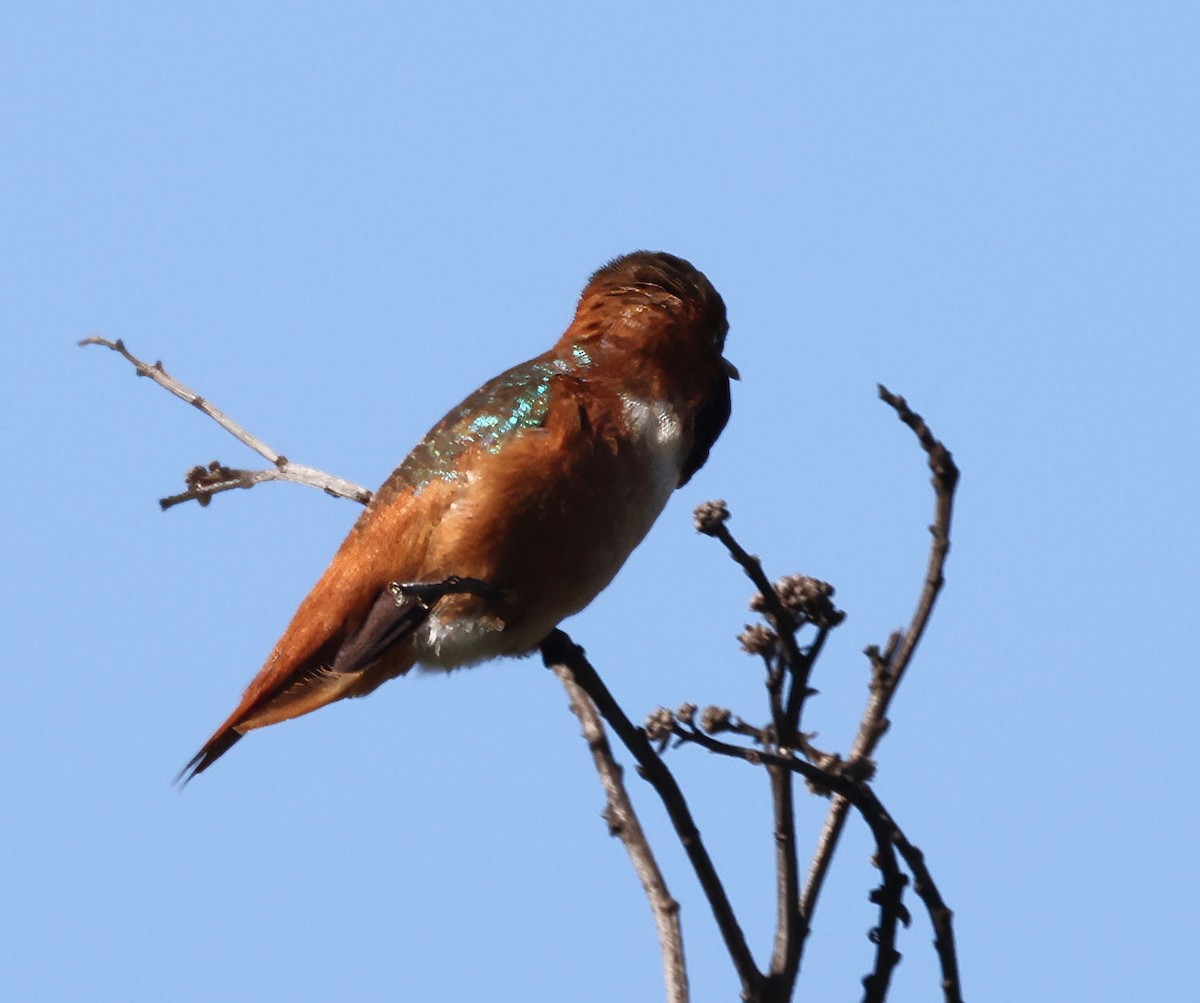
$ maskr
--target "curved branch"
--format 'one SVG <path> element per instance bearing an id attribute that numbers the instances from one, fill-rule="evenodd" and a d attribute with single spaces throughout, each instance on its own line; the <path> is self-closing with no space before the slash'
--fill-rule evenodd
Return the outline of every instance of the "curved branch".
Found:
<path id="1" fill-rule="evenodd" d="M 771 769 L 798 773 L 818 788 L 831 791 L 855 807 L 871 831 L 876 844 L 876 861 L 883 877 L 881 885 L 870 897 L 880 908 L 880 923 L 870 934 L 876 949 L 873 971 L 864 978 L 864 1003 L 881 1003 L 885 1000 L 892 973 L 901 958 L 895 947 L 897 922 L 909 923 L 909 915 L 902 901 L 902 891 L 908 880 L 899 868 L 893 844 L 898 828 L 880 801 L 868 786 L 835 772 L 830 772 L 807 761 L 777 754 L 769 751 L 745 748 L 720 741 L 706 734 L 694 725 L 684 726 L 675 721 L 671 733 L 681 741 L 694 743 L 711 752 Z"/>
<path id="2" fill-rule="evenodd" d="M 912 619 L 899 644 L 879 669 L 880 679 L 877 692 L 868 713 L 880 722 L 884 720 L 888 707 L 931 617 L 938 596 L 944 584 L 944 569 L 949 550 L 954 495 L 960 474 L 949 450 L 935 438 L 920 415 L 912 411 L 903 397 L 893 394 L 881 383 L 878 388 L 880 398 L 893 408 L 903 423 L 913 430 L 927 456 L 935 492 L 935 517 L 930 529 L 932 540 L 922 592 Z M 881 734 L 865 720 L 850 755 L 869 756 Z"/>
<path id="3" fill-rule="evenodd" d="M 945 1003 L 962 1003 L 961 987 L 953 925 L 953 914 L 944 901 L 926 865 L 923 852 L 909 842 L 903 833 L 897 827 L 893 839 L 897 848 L 913 875 L 915 891 L 925 904 L 934 932 L 934 944 L 941 968 Z"/>
<path id="4" fill-rule="evenodd" d="M 910 624 L 903 634 L 894 635 L 882 654 L 874 647 L 868 649 L 873 671 L 870 697 L 849 756 L 850 763 L 862 763 L 868 759 L 888 726 L 886 712 L 928 623 L 944 581 L 944 568 L 949 550 L 953 503 L 959 472 L 948 449 L 935 438 L 922 418 L 910 409 L 903 397 L 893 394 L 881 384 L 878 388 L 880 398 L 893 408 L 902 422 L 912 429 L 927 456 L 935 492 L 935 518 L 930 530 L 932 539 L 922 591 Z M 848 806 L 844 798 L 835 798 L 826 817 L 811 864 L 801 903 L 801 911 L 809 925 L 843 827 Z"/>
<path id="5" fill-rule="evenodd" d="M 926 864 L 923 852 L 912 844 L 870 786 L 837 772 L 821 768 L 808 761 L 784 757 L 771 752 L 743 748 L 714 739 L 693 726 L 685 728 L 673 721 L 671 734 L 683 741 L 691 741 L 712 752 L 770 768 L 785 769 L 799 774 L 819 789 L 828 790 L 863 814 L 877 839 L 887 831 L 887 838 L 896 848 L 913 874 L 915 891 L 925 904 L 935 935 L 934 943 L 942 973 L 942 987 L 946 1003 L 962 1003 L 960 980 L 952 920 L 954 915 L 943 899 Z M 849 764 L 842 764 L 841 770 L 854 768 Z M 729 729 L 742 734 L 741 728 Z"/>

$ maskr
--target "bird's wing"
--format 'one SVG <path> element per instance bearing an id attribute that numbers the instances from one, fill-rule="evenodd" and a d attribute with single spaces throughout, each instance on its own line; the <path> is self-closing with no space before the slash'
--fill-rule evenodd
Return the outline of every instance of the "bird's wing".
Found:
<path id="1" fill-rule="evenodd" d="M 238 706 L 179 774 L 181 784 L 205 770 L 236 743 L 244 732 L 305 714 L 336 700 L 370 691 L 384 680 L 407 671 L 414 661 L 403 642 L 429 614 L 419 602 L 397 602 L 390 583 L 427 581 L 430 569 L 425 567 L 430 538 L 438 522 L 467 486 L 459 462 L 473 449 L 497 450 L 507 438 L 541 426 L 548 414 L 551 382 L 562 375 L 562 368 L 540 357 L 499 375 L 449 412 L 424 438 L 378 490 L 319 581 L 305 599 L 267 661 L 245 691 Z"/>

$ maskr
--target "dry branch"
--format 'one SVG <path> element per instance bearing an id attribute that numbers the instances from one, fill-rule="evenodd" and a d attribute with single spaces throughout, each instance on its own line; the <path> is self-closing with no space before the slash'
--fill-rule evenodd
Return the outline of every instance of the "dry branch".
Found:
<path id="1" fill-rule="evenodd" d="M 185 501 L 194 500 L 206 506 L 214 495 L 229 490 L 247 488 L 269 481 L 287 481 L 317 488 L 332 496 L 345 498 L 366 504 L 373 493 L 359 485 L 330 475 L 317 469 L 293 463 L 253 435 L 201 396 L 168 374 L 160 361 L 150 364 L 136 357 L 128 351 L 122 340 L 110 341 L 96 335 L 79 341 L 79 346 L 100 345 L 118 353 L 133 365 L 138 376 L 146 377 L 178 398 L 195 407 L 217 423 L 231 435 L 270 463 L 270 468 L 259 470 L 232 469 L 214 461 L 208 465 L 192 467 L 185 476 L 186 491 L 160 499 L 159 504 L 165 510 Z"/>
<path id="2" fill-rule="evenodd" d="M 902 422 L 912 429 L 927 456 L 935 492 L 935 517 L 930 529 L 932 540 L 923 587 L 913 617 L 903 634 L 893 635 L 882 655 L 874 648 L 867 649 L 872 665 L 871 693 L 849 756 L 852 762 L 867 762 L 889 724 L 886 713 L 928 623 L 944 580 L 944 568 L 949 549 L 954 496 L 959 474 L 949 450 L 933 436 L 923 419 L 910 409 L 903 397 L 893 394 L 881 384 L 878 388 L 880 398 L 893 408 Z M 826 818 L 809 871 L 801 906 L 802 912 L 810 921 L 843 826 L 847 809 L 845 801 L 835 800 Z"/>
<path id="3" fill-rule="evenodd" d="M 541 644 L 542 659 L 549 666 L 565 666 L 636 760 L 643 778 L 652 785 L 662 801 L 712 910 L 743 987 L 743 994 L 747 999 L 757 988 L 761 978 L 730 902 L 678 784 L 650 743 L 645 731 L 633 725 L 586 658 L 584 652 L 563 631 L 556 629 Z"/>
<path id="4" fill-rule="evenodd" d="M 671 895 L 623 782 L 623 770 L 616 762 L 595 705 L 577 682 L 570 667 L 561 662 L 549 661 L 549 666 L 566 689 L 572 710 L 579 719 L 607 800 L 604 816 L 610 832 L 622 841 L 644 890 L 655 921 L 663 962 L 667 1003 L 685 1003 L 690 998 L 678 903 Z"/>

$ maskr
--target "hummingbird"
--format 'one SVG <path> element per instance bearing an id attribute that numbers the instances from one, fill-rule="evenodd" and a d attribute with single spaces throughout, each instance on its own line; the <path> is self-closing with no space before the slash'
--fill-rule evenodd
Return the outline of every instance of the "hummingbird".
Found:
<path id="1" fill-rule="evenodd" d="M 182 784 L 207 769 L 249 731 L 296 717 L 343 698 L 360 697 L 415 667 L 448 670 L 498 657 L 528 655 L 565 618 L 583 609 L 608 585 L 663 510 L 670 495 L 702 466 L 731 415 L 730 380 L 740 376 L 723 354 L 728 328 L 724 301 L 707 278 L 688 261 L 664 252 L 636 251 L 608 262 L 589 278 L 570 324 L 550 350 L 491 379 L 439 420 L 378 489 L 233 711 L 179 774 Z"/>

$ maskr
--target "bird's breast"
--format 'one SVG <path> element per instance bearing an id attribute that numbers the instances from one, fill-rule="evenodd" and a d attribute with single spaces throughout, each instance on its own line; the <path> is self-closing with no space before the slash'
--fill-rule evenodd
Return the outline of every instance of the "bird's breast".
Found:
<path id="1" fill-rule="evenodd" d="M 594 403 L 558 410 L 544 428 L 528 429 L 469 473 L 464 491 L 445 514 L 431 541 L 431 578 L 454 574 L 484 579 L 504 592 L 504 599 L 491 606 L 475 598 L 444 599 L 422 629 L 416 647 L 425 666 L 445 668 L 532 650 L 560 621 L 585 607 L 613 578 L 655 521 L 678 483 L 687 449 L 683 424 L 670 403 L 621 394 L 602 409 Z"/>
<path id="2" fill-rule="evenodd" d="M 681 422 L 673 407 L 665 401 L 655 401 L 622 395 L 623 417 L 633 449 L 640 454 L 642 469 L 637 475 L 645 480 L 649 489 L 649 494 L 645 501 L 649 520 L 641 535 L 647 531 L 678 484 L 683 464 L 687 451 Z"/>

